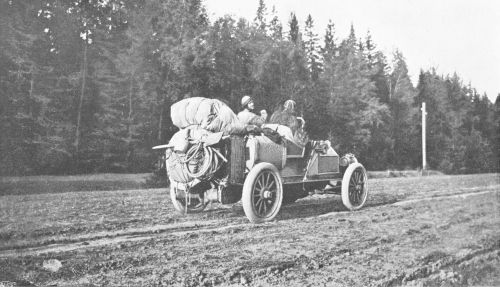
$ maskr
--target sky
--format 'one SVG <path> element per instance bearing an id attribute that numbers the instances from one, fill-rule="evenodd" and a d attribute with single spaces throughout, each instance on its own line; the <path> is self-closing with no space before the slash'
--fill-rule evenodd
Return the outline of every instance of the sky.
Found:
<path id="1" fill-rule="evenodd" d="M 274 6 L 286 32 L 290 13 L 294 12 L 298 18 L 300 29 L 304 28 L 307 15 L 311 14 L 316 29 L 322 42 L 327 23 L 331 19 L 335 25 L 338 40 L 346 38 L 353 23 L 357 38 L 364 38 L 369 31 L 378 49 L 388 56 L 396 49 L 400 50 L 406 58 L 410 76 L 416 86 L 420 69 L 427 70 L 433 66 L 439 74 L 447 75 L 456 72 L 466 85 L 470 83 L 481 94 L 486 93 L 493 103 L 500 92 L 500 1 L 494 0 L 369 0 L 310 0 L 306 1 L 292 0 L 264 0 L 269 15 Z M 204 0 L 209 17 L 212 21 L 227 14 L 238 18 L 243 17 L 252 22 L 255 17 L 259 0 Z"/>

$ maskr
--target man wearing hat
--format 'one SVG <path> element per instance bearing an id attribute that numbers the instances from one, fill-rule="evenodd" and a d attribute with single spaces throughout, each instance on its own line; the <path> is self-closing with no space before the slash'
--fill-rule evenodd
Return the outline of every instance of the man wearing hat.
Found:
<path id="1" fill-rule="evenodd" d="M 237 116 L 241 123 L 245 124 L 246 125 L 256 125 L 260 127 L 264 122 L 261 117 L 258 116 L 253 112 L 254 108 L 254 104 L 253 100 L 250 96 L 246 95 L 242 97 L 241 101 L 241 105 L 243 109 L 241 112 L 239 112 Z"/>

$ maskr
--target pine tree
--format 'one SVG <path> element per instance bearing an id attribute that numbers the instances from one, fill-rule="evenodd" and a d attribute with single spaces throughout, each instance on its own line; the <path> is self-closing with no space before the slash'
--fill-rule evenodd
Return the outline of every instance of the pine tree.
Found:
<path id="1" fill-rule="evenodd" d="M 279 42 L 282 41 L 283 37 L 283 28 L 281 23 L 278 18 L 277 13 L 274 5 L 272 9 L 272 15 L 271 13 L 272 18 L 269 25 L 269 29 L 271 33 L 271 37 L 275 42 Z"/>
<path id="2" fill-rule="evenodd" d="M 173 134 L 177 129 L 170 123 L 169 106 L 176 101 L 189 95 L 194 79 L 190 77 L 190 73 L 193 69 L 194 60 L 197 59 L 193 52 L 198 42 L 197 35 L 206 35 L 207 27 L 208 26 L 206 12 L 200 5 L 190 5 L 194 2 L 177 0 L 164 3 L 158 0 L 148 2 L 148 11 L 153 17 L 153 33 L 152 46 L 153 50 L 152 61 L 158 70 L 157 94 L 158 98 L 156 115 L 157 117 L 156 121 L 158 125 L 156 131 L 157 137 L 157 141 L 161 143 L 165 142 L 169 136 Z M 196 0 L 194 3 L 200 2 Z"/>
<path id="3" fill-rule="evenodd" d="M 322 75 L 322 81 L 326 84 L 329 101 L 328 107 L 332 117 L 329 131 L 331 139 L 339 151 L 344 152 L 354 152 L 366 160 L 370 157 L 366 152 L 372 136 L 371 132 L 373 128 L 382 124 L 384 118 L 388 113 L 388 108 L 374 97 L 374 86 L 371 80 L 371 73 L 363 56 L 358 51 L 356 36 L 352 25 L 349 37 L 343 41 L 339 47 L 339 56 L 334 58 L 334 61 L 325 67 L 325 71 Z"/>
<path id="4" fill-rule="evenodd" d="M 378 59 L 376 50 L 376 46 L 373 40 L 370 32 L 368 31 L 364 41 L 365 45 L 364 43 L 365 50 L 364 50 L 366 58 L 368 62 L 369 67 L 371 68 L 378 63 Z"/>
<path id="5" fill-rule="evenodd" d="M 290 16 L 289 25 L 289 40 L 294 44 L 298 44 L 299 38 L 299 28 L 298 21 L 296 17 L 295 13 L 292 12 Z"/>
<path id="6" fill-rule="evenodd" d="M 49 73 L 50 69 L 37 52 L 37 45 L 45 45 L 40 21 L 36 17 L 36 4 L 25 2 L 11 2 L 1 1 L 0 6 L 0 32 L 2 36 L 0 43 L 0 106 L 0 115 L 2 119 L 0 123 L 0 131 L 2 135 L 0 141 L 0 174 L 13 174 L 17 173 L 28 174 L 35 172 L 39 169 L 38 163 L 32 161 L 37 157 L 39 150 L 44 148 L 45 144 L 42 139 L 46 126 L 43 115 L 44 103 L 47 99 L 40 92 L 44 75 Z"/>
<path id="7" fill-rule="evenodd" d="M 336 55 L 337 51 L 337 48 L 335 36 L 335 26 L 331 19 L 329 22 L 326 29 L 324 39 L 324 44 L 321 50 L 322 55 L 323 63 L 331 63 Z"/>
<path id="8" fill-rule="evenodd" d="M 345 41 L 345 45 L 349 50 L 349 52 L 357 52 L 358 50 L 356 46 L 357 40 L 355 33 L 354 25 L 352 23 L 350 27 L 350 32 L 348 37 Z"/>
<path id="9" fill-rule="evenodd" d="M 390 101 L 390 95 L 389 87 L 393 87 L 391 74 L 393 70 L 389 64 L 387 58 L 382 52 L 378 51 L 375 43 L 372 39 L 370 32 L 368 32 L 366 37 L 364 41 L 364 50 L 362 53 L 365 60 L 368 68 L 372 74 L 371 79 L 375 86 L 375 96 L 383 103 L 389 105 Z M 391 164 L 395 164 L 392 161 Z M 387 83 L 391 82 L 391 84 Z"/>
<path id="10" fill-rule="evenodd" d="M 396 167 L 403 168 L 412 165 L 411 159 L 412 155 L 416 153 L 416 149 L 413 138 L 417 137 L 416 131 L 413 127 L 412 117 L 419 111 L 411 105 L 415 96 L 415 92 L 409 76 L 406 62 L 404 56 L 400 51 L 396 50 L 393 55 L 392 63 L 386 76 L 387 81 L 388 93 L 389 94 L 387 104 L 389 105 L 391 113 L 391 122 L 387 123 L 390 128 L 390 138 L 393 139 L 392 152 L 389 159 Z"/>
<path id="11" fill-rule="evenodd" d="M 312 18 L 310 14 L 309 14 L 305 23 L 304 46 L 305 53 L 307 60 L 308 67 L 310 74 L 311 79 L 315 81 L 317 80 L 322 68 L 320 59 L 319 54 L 318 37 L 316 33 L 315 35 L 314 28 L 314 23 Z"/>
<path id="12" fill-rule="evenodd" d="M 75 163 L 74 167 L 79 168 L 80 163 L 87 165 L 89 160 L 80 156 L 87 156 L 93 154 L 93 126 L 96 121 L 96 107 L 100 90 L 92 74 L 94 64 L 99 52 L 95 44 L 95 38 L 98 33 L 111 34 L 120 22 L 120 6 L 114 1 L 109 1 L 105 4 L 82 0 L 70 2 L 48 1 L 39 12 L 40 18 L 46 22 L 45 32 L 49 34 L 52 48 L 50 50 L 57 58 L 62 59 L 64 63 L 59 68 L 64 70 L 65 76 L 70 75 L 72 86 L 76 88 L 74 80 L 79 77 L 78 96 L 75 95 L 76 89 L 72 89 L 72 94 L 76 96 L 76 103 L 70 103 L 70 107 L 75 107 L 76 118 L 62 121 L 72 121 L 74 126 L 72 139 L 73 148 L 72 153 Z M 55 101 L 62 101 L 56 96 Z M 74 60 L 80 60 L 79 64 Z M 69 138 L 64 134 L 65 139 Z M 71 37 L 72 41 L 68 41 Z"/>
<path id="13" fill-rule="evenodd" d="M 259 0 L 259 3 L 256 16 L 254 20 L 255 25 L 259 31 L 260 30 L 264 35 L 266 33 L 267 29 L 267 22 L 266 18 L 267 14 L 267 10 L 264 0 Z"/>

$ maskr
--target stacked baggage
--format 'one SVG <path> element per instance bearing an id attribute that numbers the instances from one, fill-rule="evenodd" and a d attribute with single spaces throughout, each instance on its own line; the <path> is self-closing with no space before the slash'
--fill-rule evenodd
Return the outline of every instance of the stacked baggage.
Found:
<path id="1" fill-rule="evenodd" d="M 244 125 L 240 123 L 236 115 L 226 104 L 219 100 L 200 97 L 194 97 L 181 100 L 171 106 L 171 117 L 173 124 L 180 129 L 171 139 L 168 145 L 167 157 L 166 164 L 167 172 L 171 181 L 177 183 L 189 183 L 195 179 L 204 180 L 209 180 L 222 165 L 226 160 L 219 150 L 212 146 L 216 144 L 225 136 L 242 133 L 245 129 Z"/>

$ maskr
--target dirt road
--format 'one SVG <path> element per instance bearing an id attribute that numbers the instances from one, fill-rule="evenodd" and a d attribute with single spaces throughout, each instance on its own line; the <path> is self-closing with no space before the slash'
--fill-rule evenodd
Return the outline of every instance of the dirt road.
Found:
<path id="1" fill-rule="evenodd" d="M 276 221 L 267 224 L 253 225 L 246 220 L 241 205 L 227 206 L 214 205 L 204 213 L 185 216 L 175 214 L 164 190 L 149 190 L 44 194 L 0 197 L 0 284 L 48 286 L 127 286 L 233 286 L 400 286 L 467 286 L 471 285 L 500 286 L 500 180 L 498 174 L 486 175 L 380 179 L 370 181 L 371 193 L 365 208 L 356 212 L 346 212 L 338 196 L 316 195 L 283 207 Z M 48 259 L 56 259 L 63 264 L 57 272 L 51 272 L 42 266 Z"/>

